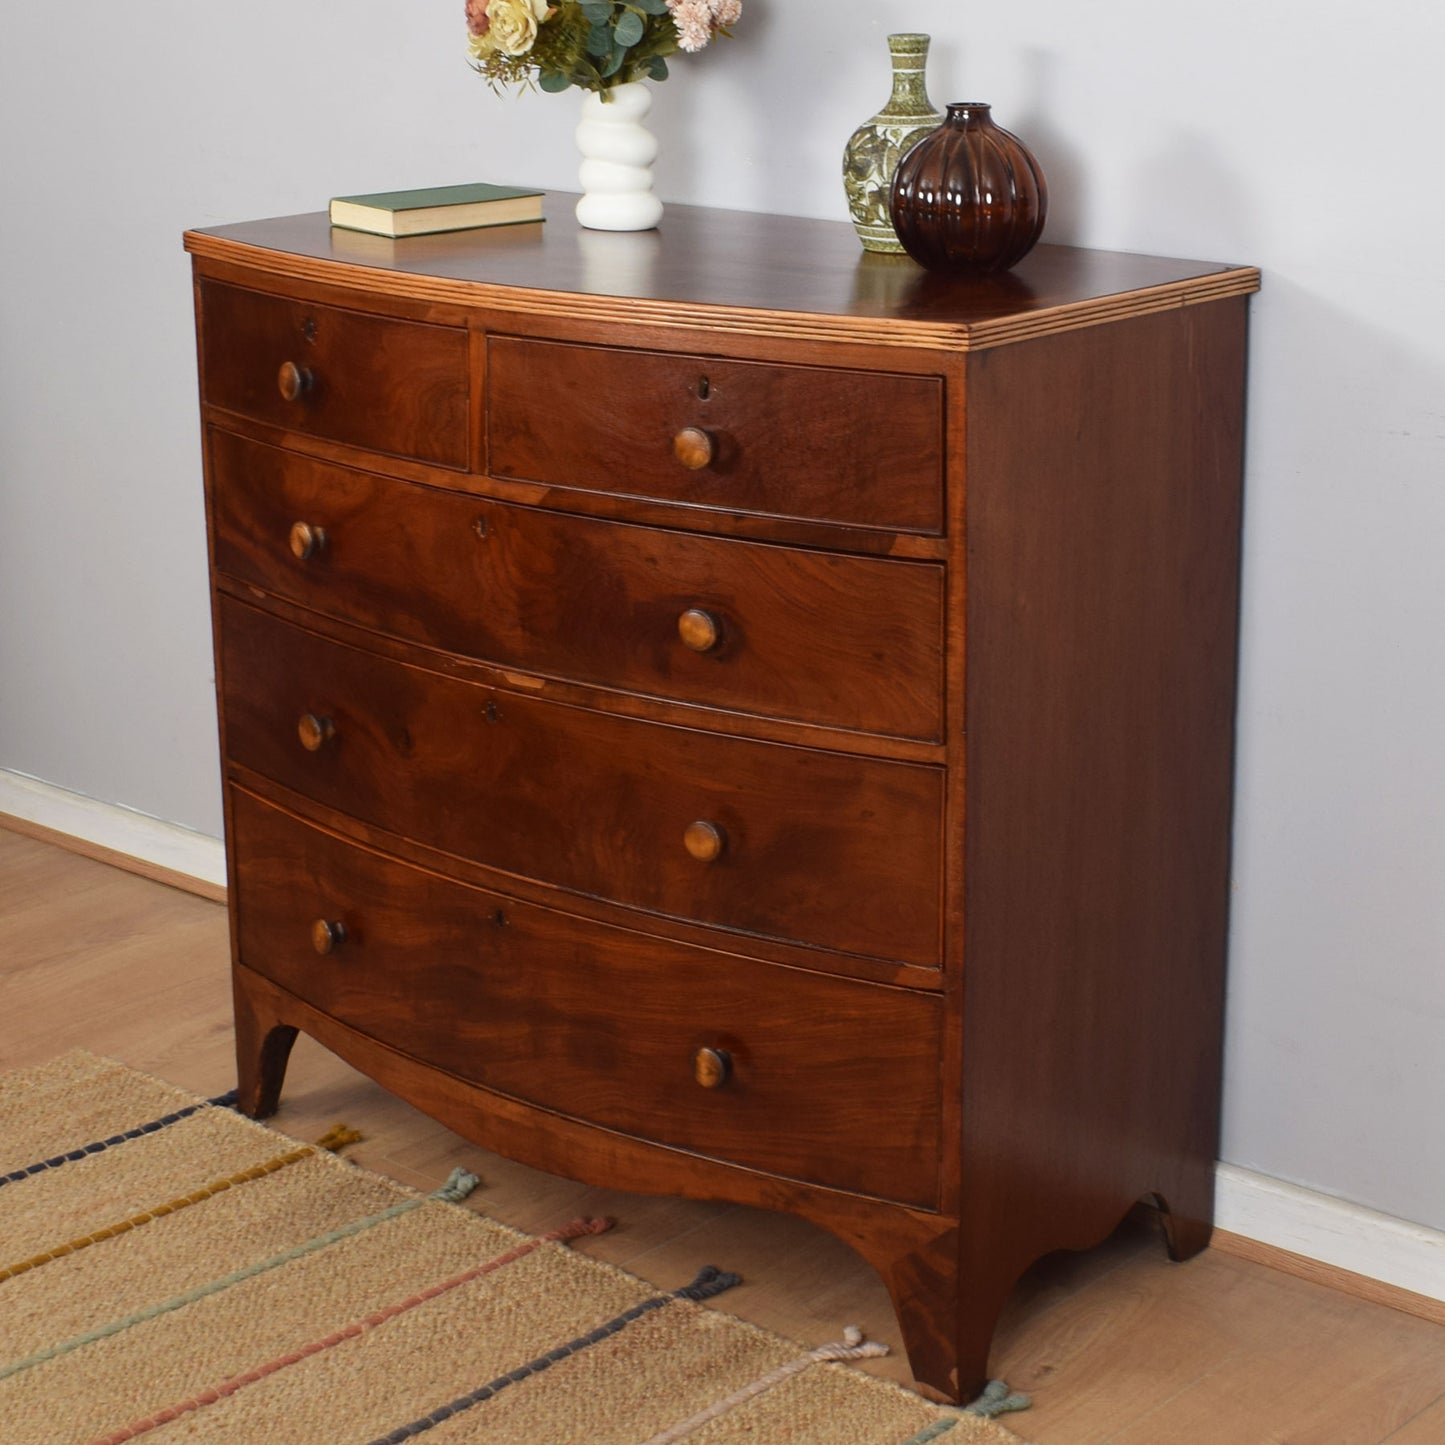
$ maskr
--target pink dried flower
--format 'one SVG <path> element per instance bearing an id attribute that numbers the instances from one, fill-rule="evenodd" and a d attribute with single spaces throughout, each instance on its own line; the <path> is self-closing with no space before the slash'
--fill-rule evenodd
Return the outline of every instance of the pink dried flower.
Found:
<path id="1" fill-rule="evenodd" d="M 686 52 L 696 52 L 705 47 L 712 36 L 713 28 L 713 18 L 709 0 L 666 0 L 678 33 L 680 48 Z"/>
<path id="2" fill-rule="evenodd" d="M 485 36 L 490 28 L 490 19 L 488 13 L 489 0 L 466 0 L 466 16 L 469 33 L 474 36 Z"/>

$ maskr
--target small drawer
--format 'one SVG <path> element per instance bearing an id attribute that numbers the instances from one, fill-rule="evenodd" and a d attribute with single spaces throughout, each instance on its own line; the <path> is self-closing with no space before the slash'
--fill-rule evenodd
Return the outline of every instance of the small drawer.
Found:
<path id="1" fill-rule="evenodd" d="M 942 564 L 857 557 L 666 531 L 508 505 L 344 469 L 214 430 L 208 435 L 217 569 L 313 610 L 406 639 L 514 668 L 674 700 L 932 742 L 942 731 L 944 586 Z"/>
<path id="2" fill-rule="evenodd" d="M 586 346 L 495 336 L 488 341 L 487 408 L 489 470 L 496 476 L 685 504 L 694 507 L 922 533 L 940 533 L 943 526 L 943 382 L 937 377 L 742 362 L 710 357 Z"/>
<path id="3" fill-rule="evenodd" d="M 240 961 L 352 1028 L 491 1090 L 638 1137 L 746 1166 L 928 1208 L 936 1205 L 940 1128 L 941 1001 L 934 996 L 772 966 L 722 952 L 682 945 L 495 896 L 362 849 L 233 789 L 232 831 Z"/>
<path id="4" fill-rule="evenodd" d="M 202 343 L 202 396 L 207 403 L 279 427 L 362 448 L 462 469 L 468 462 L 468 341 L 465 329 L 366 314 L 279 297 L 213 282 L 200 285 L 199 320 Z"/>
<path id="5" fill-rule="evenodd" d="M 382 658 L 289 625 L 230 598 L 219 599 L 225 740 L 231 760 L 342 813 L 491 868 L 652 912 L 863 956 L 935 967 L 941 962 L 942 769 L 759 742 L 653 723 L 482 686 Z"/>

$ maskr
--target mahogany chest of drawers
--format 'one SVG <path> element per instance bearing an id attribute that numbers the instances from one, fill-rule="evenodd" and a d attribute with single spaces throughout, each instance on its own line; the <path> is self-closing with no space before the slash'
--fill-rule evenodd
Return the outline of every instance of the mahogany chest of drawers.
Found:
<path id="1" fill-rule="evenodd" d="M 902 258 L 861 256 L 846 225 L 671 207 L 660 233 L 582 233 L 556 204 L 545 224 L 395 241 L 332 230 L 316 215 L 193 233 L 242 1104 L 256 1116 L 273 1111 L 298 1029 L 466 1135 L 531 1164 L 617 1187 L 729 1199 L 803 1214 L 851 1242 L 887 1281 L 919 1380 L 959 1398 L 984 1379 L 993 1322 L 1018 1275 L 1043 1252 L 1096 1244 L 1141 1196 L 1161 1204 L 1176 1257 L 1208 1241 L 1216 1144 L 1228 865 L 1246 308 L 1254 270 L 1041 247 L 1014 274 L 985 282 L 929 277 Z"/>

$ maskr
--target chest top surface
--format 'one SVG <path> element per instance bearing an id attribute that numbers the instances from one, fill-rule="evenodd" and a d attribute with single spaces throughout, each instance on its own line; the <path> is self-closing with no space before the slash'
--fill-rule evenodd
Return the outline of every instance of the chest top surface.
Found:
<path id="1" fill-rule="evenodd" d="M 294 277 L 350 285 L 403 298 L 517 308 L 546 295 L 564 294 L 578 319 L 695 321 L 701 325 L 753 322 L 764 314 L 819 339 L 901 342 L 958 352 L 1258 290 L 1259 272 L 1248 267 L 1049 245 L 1038 246 L 1016 269 L 1000 276 L 976 278 L 925 272 L 907 257 L 862 253 L 850 225 L 829 221 L 670 204 L 657 231 L 630 233 L 589 232 L 574 225 L 567 194 L 548 193 L 545 222 L 394 239 L 331 227 L 321 212 L 187 232 L 186 247 L 200 259 L 251 266 Z"/>

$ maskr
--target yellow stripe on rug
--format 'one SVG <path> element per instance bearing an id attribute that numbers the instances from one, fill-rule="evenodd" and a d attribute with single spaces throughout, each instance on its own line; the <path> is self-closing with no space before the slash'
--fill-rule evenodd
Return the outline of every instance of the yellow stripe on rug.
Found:
<path id="1" fill-rule="evenodd" d="M 47 1249 L 10 1265 L 0 1265 L 0 1283 L 99 1243 L 116 1238 L 130 1231 L 205 1201 L 228 1190 L 263 1178 L 317 1153 L 311 1146 L 300 1146 L 260 1163 L 208 1182 L 176 1198 L 158 1203 L 127 1217 L 107 1224 L 79 1237 L 52 1245 Z"/>

